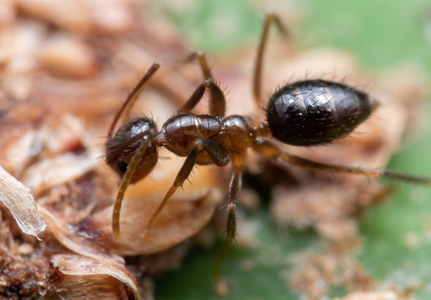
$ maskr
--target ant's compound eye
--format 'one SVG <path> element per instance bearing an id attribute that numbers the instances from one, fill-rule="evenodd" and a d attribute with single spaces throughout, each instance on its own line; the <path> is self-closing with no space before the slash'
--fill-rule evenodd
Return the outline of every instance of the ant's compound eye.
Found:
<path id="1" fill-rule="evenodd" d="M 118 173 L 122 174 L 123 176 L 126 173 L 128 165 L 125 161 L 121 160 L 120 159 L 117 163 L 117 167 Z"/>

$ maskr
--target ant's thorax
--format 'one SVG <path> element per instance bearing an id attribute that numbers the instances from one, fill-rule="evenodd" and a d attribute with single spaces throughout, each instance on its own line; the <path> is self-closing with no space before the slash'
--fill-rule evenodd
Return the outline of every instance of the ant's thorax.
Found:
<path id="1" fill-rule="evenodd" d="M 177 113 L 166 121 L 157 135 L 154 142 L 159 145 L 164 147 L 179 156 L 187 156 L 194 142 L 199 139 L 210 139 L 222 145 L 231 152 L 237 152 L 250 148 L 257 137 L 269 136 L 270 131 L 267 125 L 263 123 L 257 123 L 254 118 L 246 116 L 237 115 L 233 115 L 226 117 L 213 116 L 205 114 L 183 113 Z M 202 159 L 197 159 L 200 164 L 211 163 L 204 158 L 208 156 L 202 153 Z"/>

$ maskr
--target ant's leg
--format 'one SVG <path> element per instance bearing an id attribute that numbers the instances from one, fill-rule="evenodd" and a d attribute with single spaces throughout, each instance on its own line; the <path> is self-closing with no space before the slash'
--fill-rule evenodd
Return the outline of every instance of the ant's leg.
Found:
<path id="1" fill-rule="evenodd" d="M 200 151 L 206 151 L 210 156 L 214 162 L 218 166 L 225 166 L 230 160 L 230 156 L 228 151 L 220 144 L 209 139 L 199 139 L 194 142 L 194 144 L 181 168 L 176 177 L 173 184 L 166 194 L 163 200 L 155 212 L 153 213 L 147 226 L 147 230 L 150 229 L 154 221 L 163 208 L 167 201 L 175 192 L 178 187 L 182 185 L 189 176 L 192 170 L 196 163 L 197 157 Z"/>
<path id="2" fill-rule="evenodd" d="M 210 114 L 216 116 L 224 116 L 225 112 L 225 100 L 223 92 L 218 85 L 209 78 L 199 85 L 190 97 L 182 107 L 177 112 L 190 112 L 199 102 L 201 100 L 206 89 L 209 89 L 210 95 Z M 220 100 L 217 102 L 211 100 L 218 99 Z M 220 102 L 222 102 L 223 106 L 220 105 Z"/>
<path id="3" fill-rule="evenodd" d="M 186 62 L 191 62 L 197 58 L 201 68 L 203 75 L 204 79 L 208 79 L 208 78 L 213 80 L 213 76 L 212 75 L 207 61 L 204 53 L 199 51 L 193 53 L 189 56 L 186 58 Z"/>
<path id="4" fill-rule="evenodd" d="M 266 140 L 257 139 L 253 147 L 255 151 L 263 156 L 270 158 L 279 158 L 293 165 L 312 170 L 321 171 L 325 171 L 335 173 L 343 173 L 361 175 L 372 177 L 385 177 L 408 182 L 422 184 L 431 184 L 431 178 L 426 178 L 414 176 L 394 171 L 375 168 L 364 168 L 325 164 L 309 160 L 283 152 L 274 144 Z"/>
<path id="5" fill-rule="evenodd" d="M 242 171 L 236 170 L 233 174 L 230 182 L 228 200 L 227 204 L 228 212 L 227 226 L 226 228 L 227 240 L 225 244 L 222 249 L 218 253 L 215 266 L 214 279 L 215 290 L 216 294 L 220 294 L 219 287 L 221 283 L 220 276 L 220 271 L 221 263 L 225 255 L 227 250 L 232 242 L 235 238 L 236 234 L 237 222 L 235 211 L 236 206 L 240 194 L 242 179 Z"/>
<path id="6" fill-rule="evenodd" d="M 213 116 L 218 116 L 222 117 L 225 115 L 226 103 L 224 94 L 216 84 L 213 84 L 218 88 L 210 87 L 209 90 L 210 94 L 209 103 L 209 114 Z M 186 61 L 192 61 L 197 58 L 198 60 L 203 74 L 204 80 L 210 79 L 213 83 L 214 80 L 209 67 L 207 61 L 203 52 L 195 52 L 188 57 Z"/>
<path id="7" fill-rule="evenodd" d="M 269 29 L 271 25 L 275 22 L 276 25 L 283 35 L 284 36 L 288 36 L 287 30 L 285 28 L 282 24 L 278 16 L 272 13 L 266 15 L 264 28 L 259 45 L 255 66 L 254 74 L 253 79 L 253 91 L 255 102 L 257 106 L 262 106 L 261 89 L 261 81 L 263 61 L 263 56 L 265 51 L 268 38 L 269 34 Z"/>
<path id="8" fill-rule="evenodd" d="M 116 199 L 114 206 L 112 224 L 113 231 L 114 237 L 118 238 L 120 230 L 120 215 L 121 207 L 125 192 L 133 176 L 133 174 L 138 164 L 149 145 L 153 141 L 154 136 L 148 135 L 146 137 L 142 137 L 144 140 L 140 146 L 139 146 L 130 162 L 127 167 L 127 169 L 122 179 Z"/>
<path id="9" fill-rule="evenodd" d="M 153 64 L 137 84 L 129 95 L 126 100 L 123 104 L 121 108 L 118 112 L 114 119 L 108 132 L 108 138 L 109 138 L 113 137 L 114 129 L 120 117 L 123 113 L 127 107 L 131 108 L 135 102 L 138 96 L 141 92 L 143 89 L 145 84 L 154 74 L 159 68 L 161 66 L 157 63 L 153 63 Z"/>

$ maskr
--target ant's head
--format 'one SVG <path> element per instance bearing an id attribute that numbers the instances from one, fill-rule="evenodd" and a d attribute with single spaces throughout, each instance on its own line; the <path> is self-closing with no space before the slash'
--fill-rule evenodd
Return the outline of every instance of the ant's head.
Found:
<path id="1" fill-rule="evenodd" d="M 156 125 L 152 119 L 145 117 L 138 117 L 122 125 L 115 134 L 115 135 L 108 140 L 105 145 L 106 151 L 106 162 L 116 173 L 123 177 L 131 161 L 140 145 L 146 140 L 150 140 L 149 144 L 139 161 L 131 179 L 131 183 L 139 181 L 150 173 L 158 161 L 158 156 L 157 145 L 152 141 L 157 132 Z"/>

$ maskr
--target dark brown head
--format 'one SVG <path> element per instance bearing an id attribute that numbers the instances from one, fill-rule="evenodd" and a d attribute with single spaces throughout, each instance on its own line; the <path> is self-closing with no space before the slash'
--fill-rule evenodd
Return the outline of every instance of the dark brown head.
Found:
<path id="1" fill-rule="evenodd" d="M 158 160 L 158 154 L 157 147 L 152 140 L 157 132 L 156 125 L 152 119 L 145 117 L 138 117 L 122 125 L 118 130 L 113 137 L 108 140 L 105 145 L 106 153 L 106 162 L 112 169 L 122 177 L 123 177 L 131 160 L 135 154 L 139 146 L 147 139 L 151 139 L 151 141 L 140 159 L 131 179 L 131 183 L 134 183 L 140 180 L 149 174 L 155 166 Z"/>

